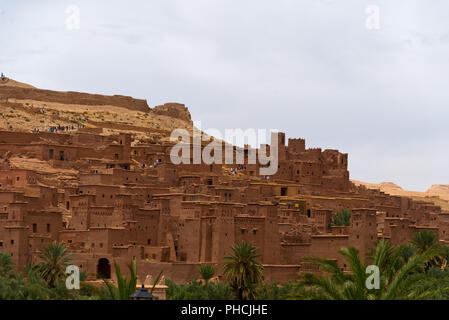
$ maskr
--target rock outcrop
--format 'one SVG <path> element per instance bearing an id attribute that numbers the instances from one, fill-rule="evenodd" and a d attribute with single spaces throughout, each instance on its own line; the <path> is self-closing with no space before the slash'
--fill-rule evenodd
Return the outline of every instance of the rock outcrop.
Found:
<path id="1" fill-rule="evenodd" d="M 9 78 L 5 85 L 0 86 L 0 96 L 3 100 L 7 98 L 12 98 L 22 100 L 32 100 L 68 104 L 72 104 L 98 106 L 109 105 L 126 108 L 134 111 L 147 112 L 150 110 L 146 100 L 140 99 L 136 99 L 132 97 L 119 95 L 108 96 L 104 95 L 75 92 L 64 92 L 38 89 L 31 87 L 8 85 L 11 80 Z"/>
<path id="2" fill-rule="evenodd" d="M 151 113 L 158 115 L 162 115 L 178 119 L 185 121 L 191 121 L 191 115 L 188 109 L 184 104 L 176 103 L 165 103 L 165 104 L 157 106 L 152 109 L 151 108 Z"/>

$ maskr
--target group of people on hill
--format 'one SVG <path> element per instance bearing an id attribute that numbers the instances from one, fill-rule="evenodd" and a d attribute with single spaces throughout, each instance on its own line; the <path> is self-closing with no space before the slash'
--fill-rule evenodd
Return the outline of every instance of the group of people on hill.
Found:
<path id="1" fill-rule="evenodd" d="M 235 174 L 234 175 L 238 173 L 239 170 L 246 170 L 246 166 L 245 164 L 241 165 L 243 164 L 239 164 L 237 168 L 236 166 L 234 169 L 234 167 L 230 169 L 231 173 Z"/>
<path id="2" fill-rule="evenodd" d="M 55 133 L 58 132 L 67 132 L 84 128 L 84 125 L 80 124 L 76 124 L 78 125 L 72 125 L 60 126 L 62 125 L 47 127 L 43 128 L 42 130 L 38 128 L 34 128 L 33 131 L 34 133 L 45 132 Z"/>
<path id="3" fill-rule="evenodd" d="M 149 166 L 147 165 L 146 165 L 143 161 L 140 165 L 140 168 L 146 168 Z"/>
<path id="4" fill-rule="evenodd" d="M 143 162 L 140 164 L 140 168 L 154 168 L 152 167 L 156 168 L 158 164 L 162 162 L 162 160 L 161 162 L 158 158 L 156 161 L 154 161 L 153 165 L 149 164 L 151 165 L 148 165 Z"/>

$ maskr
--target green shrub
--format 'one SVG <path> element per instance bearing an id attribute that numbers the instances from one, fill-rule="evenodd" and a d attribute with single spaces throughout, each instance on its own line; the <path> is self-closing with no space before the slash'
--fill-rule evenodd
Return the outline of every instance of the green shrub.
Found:
<path id="1" fill-rule="evenodd" d="M 342 209 L 337 214 L 333 216 L 331 224 L 331 226 L 349 226 L 350 224 L 351 212 L 350 210 Z"/>

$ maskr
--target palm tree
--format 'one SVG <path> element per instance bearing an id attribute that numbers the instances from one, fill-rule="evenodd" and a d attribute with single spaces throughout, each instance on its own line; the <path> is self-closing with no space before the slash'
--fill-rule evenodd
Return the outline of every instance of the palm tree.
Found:
<path id="1" fill-rule="evenodd" d="M 424 299 L 438 297 L 443 293 L 449 292 L 449 285 L 436 287 L 436 285 L 446 279 L 439 279 L 418 271 L 437 255 L 437 250 L 429 249 L 421 253 L 416 253 L 407 260 L 403 259 L 401 252 L 404 247 L 393 248 L 388 240 L 382 240 L 377 243 L 376 249 L 372 253 L 371 257 L 373 265 L 378 266 L 380 271 L 380 284 L 379 289 L 368 289 L 366 285 L 367 273 L 365 264 L 361 261 L 358 250 L 354 247 L 342 248 L 339 252 L 349 266 L 351 273 L 345 273 L 340 269 L 335 261 L 317 258 L 304 258 L 304 262 L 318 266 L 320 270 L 328 275 L 322 275 L 306 273 L 300 275 L 300 282 L 308 287 L 308 293 L 313 299 L 338 300 L 379 299 L 383 300 L 404 299 Z"/>
<path id="2" fill-rule="evenodd" d="M 137 283 L 137 262 L 135 258 L 127 266 L 130 272 L 130 276 L 129 279 L 123 276 L 120 267 L 114 259 L 113 263 L 117 280 L 117 285 L 111 282 L 106 279 L 103 279 L 105 286 L 100 287 L 100 296 L 102 299 L 115 300 L 128 300 L 131 298 L 129 296 L 136 291 Z M 152 294 L 155 288 L 163 274 L 163 269 L 156 278 L 152 287 L 148 292 Z"/>
<path id="3" fill-rule="evenodd" d="M 8 253 L 0 251 L 0 275 L 7 277 L 8 277 L 13 274 L 12 273 L 15 267 L 14 263 L 12 262 L 11 257 Z"/>
<path id="4" fill-rule="evenodd" d="M 206 265 L 201 265 L 199 269 L 199 274 L 200 272 L 201 277 L 204 281 L 205 285 L 207 285 L 210 279 L 214 276 L 215 272 L 215 268 L 214 266 L 209 264 L 204 264 Z"/>
<path id="5" fill-rule="evenodd" d="M 256 253 L 257 249 L 252 243 L 248 244 L 243 240 L 240 245 L 236 245 L 231 247 L 233 254 L 224 258 L 225 261 L 224 266 L 224 275 L 231 284 L 231 286 L 235 291 L 239 300 L 255 299 L 255 287 L 262 281 L 263 275 L 263 265 L 256 259 L 261 256 Z"/>
<path id="6" fill-rule="evenodd" d="M 103 296 L 108 299 L 113 300 L 130 300 L 129 296 L 136 291 L 137 281 L 137 264 L 135 258 L 131 263 L 127 265 L 130 272 L 130 276 L 129 280 L 124 277 L 119 266 L 115 260 L 113 262 L 115 270 L 117 281 L 117 287 L 111 282 L 105 279 L 103 279 L 106 286 L 106 294 L 103 289 Z"/>
<path id="7" fill-rule="evenodd" d="M 423 252 L 431 248 L 435 249 L 439 254 L 426 264 L 425 269 L 428 270 L 431 266 L 435 266 L 444 264 L 447 259 L 449 252 L 448 246 L 439 243 L 436 235 L 428 230 L 424 229 L 424 230 L 414 234 L 413 239 L 411 245 L 415 247 L 418 252 Z"/>
<path id="8" fill-rule="evenodd" d="M 68 251 L 65 245 L 61 243 L 54 242 L 44 249 L 42 253 L 39 257 L 42 261 L 36 266 L 43 279 L 48 283 L 50 287 L 54 288 L 59 280 L 65 277 L 65 272 L 66 268 L 72 260 L 72 255 Z"/>
<path id="9" fill-rule="evenodd" d="M 437 238 L 434 233 L 428 230 L 423 230 L 419 232 L 414 234 L 412 242 L 418 249 L 421 252 L 423 252 L 430 248 L 434 247 L 438 244 Z"/>

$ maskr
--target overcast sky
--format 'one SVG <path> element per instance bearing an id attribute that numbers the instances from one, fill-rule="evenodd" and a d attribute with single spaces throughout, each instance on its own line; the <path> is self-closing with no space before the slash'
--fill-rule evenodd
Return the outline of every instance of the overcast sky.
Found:
<path id="1" fill-rule="evenodd" d="M 286 132 L 287 137 L 305 137 L 307 146 L 336 149 L 349 154 L 350 178 L 370 182 L 392 181 L 410 190 L 424 191 L 433 184 L 449 184 L 449 2 L 445 0 L 370 1 L 356 0 L 271 0 L 217 1 L 213 0 L 107 1 L 0 1 L 0 70 L 12 78 L 46 89 L 79 91 L 107 94 L 121 94 L 147 99 L 150 107 L 167 102 L 179 102 L 187 104 L 194 120 L 202 120 L 202 128 L 235 128 L 276 129 Z M 379 29 L 373 29 L 373 11 L 365 12 L 370 4 L 379 8 Z M 76 10 L 67 10 L 70 4 L 79 7 L 79 30 L 76 23 Z"/>

